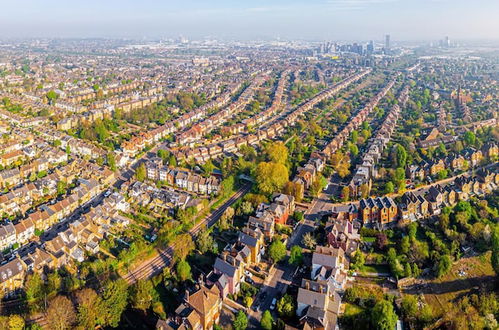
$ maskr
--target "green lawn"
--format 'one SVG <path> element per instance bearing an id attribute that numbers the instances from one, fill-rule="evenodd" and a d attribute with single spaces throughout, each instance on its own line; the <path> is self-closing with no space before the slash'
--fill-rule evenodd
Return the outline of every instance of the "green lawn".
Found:
<path id="1" fill-rule="evenodd" d="M 362 237 L 362 240 L 365 242 L 374 243 L 376 239 L 376 237 Z"/>

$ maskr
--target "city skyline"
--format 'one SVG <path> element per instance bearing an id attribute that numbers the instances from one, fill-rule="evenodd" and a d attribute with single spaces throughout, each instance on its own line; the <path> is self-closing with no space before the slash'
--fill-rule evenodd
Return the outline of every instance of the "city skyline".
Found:
<path id="1" fill-rule="evenodd" d="M 274 38 L 320 40 L 325 39 L 362 40 L 381 40 L 388 33 L 393 40 L 436 40 L 448 35 L 453 39 L 498 39 L 499 22 L 494 18 L 499 11 L 499 3 L 492 0 L 479 0 L 472 3 L 462 0 L 455 1 L 445 0 L 315 0 L 307 2 L 297 0 L 287 1 L 277 0 L 264 2 L 260 0 L 235 4 L 228 1 L 185 1 L 180 4 L 169 1 L 146 0 L 140 3 L 131 0 L 100 3 L 96 1 L 74 1 L 67 3 L 57 0 L 49 0 L 42 3 L 33 0 L 5 3 L 0 14 L 0 26 L 4 37 L 45 37 L 68 38 L 79 37 L 132 38 L 152 38 L 173 37 L 181 35 L 191 38 L 203 38 L 270 39 Z"/>

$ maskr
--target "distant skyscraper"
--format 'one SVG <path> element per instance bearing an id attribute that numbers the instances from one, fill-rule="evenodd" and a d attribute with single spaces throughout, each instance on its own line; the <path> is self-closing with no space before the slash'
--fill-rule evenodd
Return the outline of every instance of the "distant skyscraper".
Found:
<path id="1" fill-rule="evenodd" d="M 389 50 L 390 48 L 390 36 L 388 33 L 385 37 L 385 50 Z"/>
<path id="2" fill-rule="evenodd" d="M 367 52 L 370 54 L 374 53 L 374 43 L 372 40 L 368 43 L 367 48 Z"/>
<path id="3" fill-rule="evenodd" d="M 450 47 L 450 40 L 448 36 L 446 36 L 444 42 L 444 46 L 446 47 Z"/>

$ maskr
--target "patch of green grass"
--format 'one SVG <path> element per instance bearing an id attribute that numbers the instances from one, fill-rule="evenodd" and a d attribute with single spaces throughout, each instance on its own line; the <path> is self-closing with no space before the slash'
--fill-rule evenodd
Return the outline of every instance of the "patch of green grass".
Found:
<path id="1" fill-rule="evenodd" d="M 362 240 L 365 242 L 374 243 L 376 239 L 376 237 L 362 237 Z"/>

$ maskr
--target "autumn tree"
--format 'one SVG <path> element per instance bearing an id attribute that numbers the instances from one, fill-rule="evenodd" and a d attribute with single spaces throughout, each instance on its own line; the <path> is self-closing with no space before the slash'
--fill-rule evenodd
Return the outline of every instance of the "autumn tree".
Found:
<path id="1" fill-rule="evenodd" d="M 94 329 L 96 325 L 100 324 L 100 316 L 102 312 L 103 305 L 101 297 L 91 288 L 85 288 L 80 290 L 75 293 L 77 305 L 77 322 L 80 327 L 84 329 Z"/>
<path id="2" fill-rule="evenodd" d="M 186 258 L 194 249 L 195 248 L 195 244 L 192 239 L 192 237 L 189 233 L 186 233 L 179 235 L 175 238 L 174 243 L 175 246 L 174 251 L 174 255 L 177 260 L 182 260 Z"/>
<path id="3" fill-rule="evenodd" d="M 308 233 L 304 234 L 302 239 L 302 243 L 309 249 L 314 249 L 317 244 L 316 240 L 315 239 L 309 231 Z"/>
<path id="4" fill-rule="evenodd" d="M 8 318 L 8 329 L 11 330 L 24 330 L 25 328 L 25 321 L 20 315 L 14 314 Z"/>
<path id="5" fill-rule="evenodd" d="M 281 164 L 286 164 L 288 159 L 288 150 L 286 146 L 281 142 L 272 142 L 268 144 L 267 144 L 265 148 L 265 152 L 268 160 L 271 162 Z"/>
<path id="6" fill-rule="evenodd" d="M 346 202 L 350 200 L 350 188 L 348 186 L 344 186 L 342 189 L 341 197 L 343 202 Z"/>
<path id="7" fill-rule="evenodd" d="M 273 163 L 261 162 L 256 169 L 256 183 L 259 190 L 263 193 L 269 195 L 275 192 L 280 191 L 286 182 L 288 182 L 289 175 L 287 167 L 285 165 L 278 163 Z"/>
<path id="8" fill-rule="evenodd" d="M 50 301 L 47 311 L 46 315 L 46 319 L 51 329 L 60 330 L 71 329 L 76 320 L 76 315 L 73 304 L 67 297 L 59 295 Z"/>

